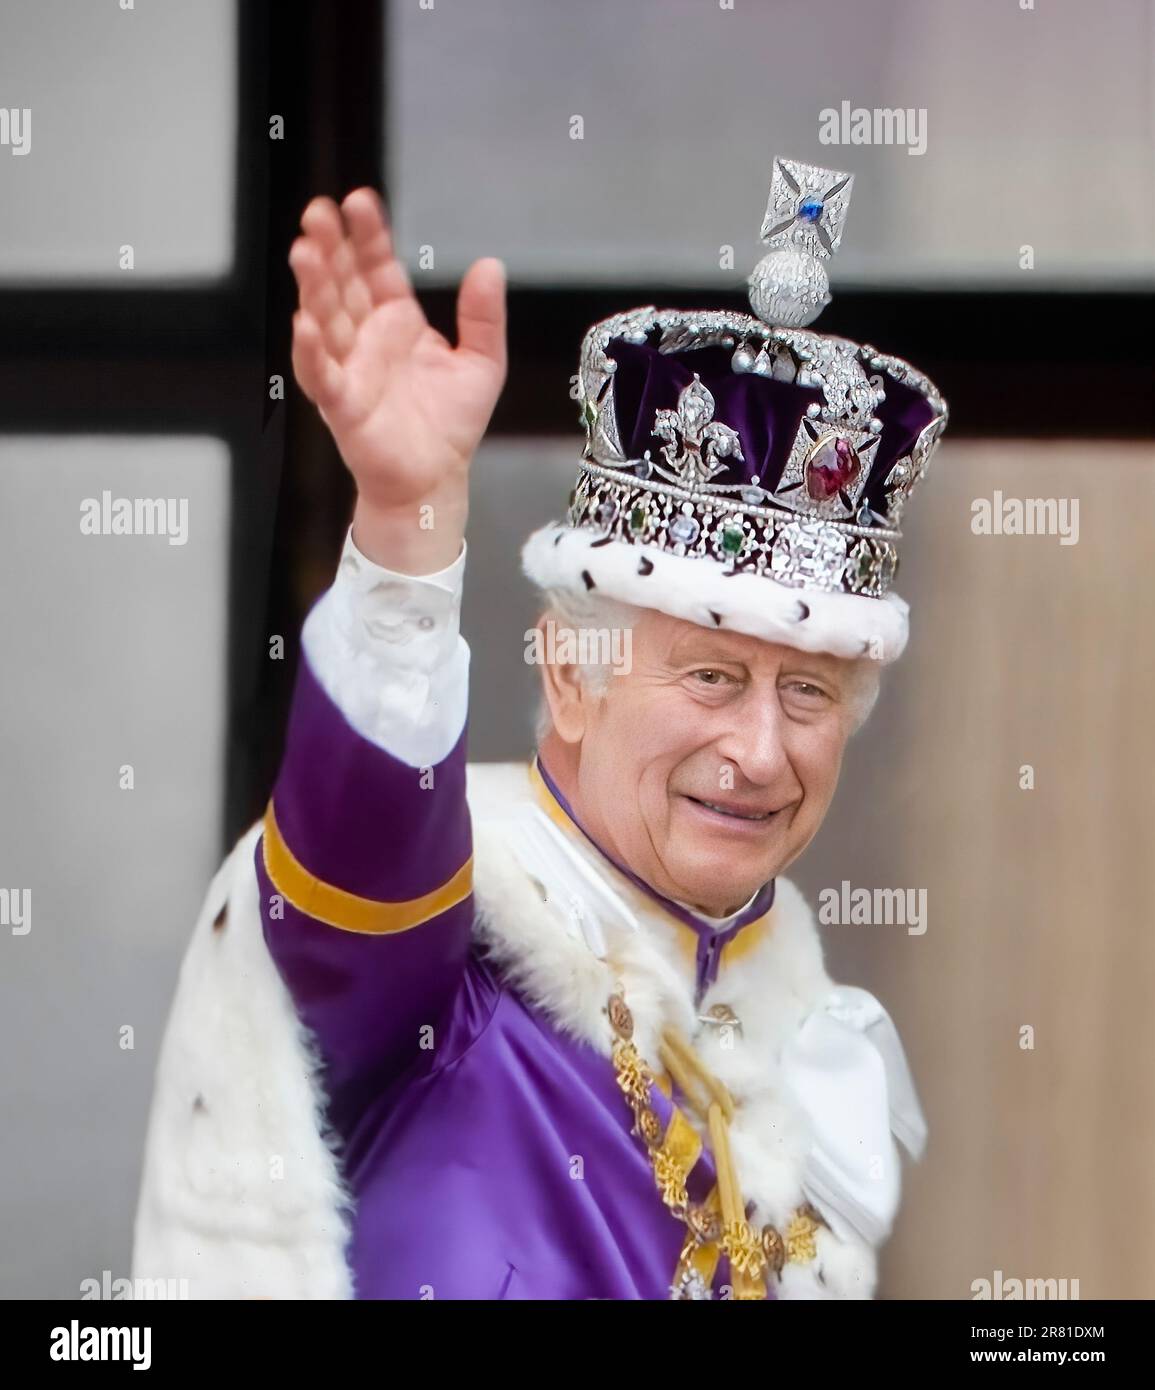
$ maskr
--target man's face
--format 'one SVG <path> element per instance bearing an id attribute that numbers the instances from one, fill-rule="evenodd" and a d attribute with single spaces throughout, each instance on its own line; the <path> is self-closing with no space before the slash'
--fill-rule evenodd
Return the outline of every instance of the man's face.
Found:
<path id="1" fill-rule="evenodd" d="M 714 631 L 646 609 L 634 629 L 630 673 L 610 675 L 604 696 L 570 680 L 550 699 L 556 728 L 543 747 L 547 768 L 557 765 L 579 820 L 602 847 L 658 891 L 718 917 L 734 911 L 800 854 L 819 828 L 834 793 L 845 743 L 854 725 L 856 673 L 852 663 L 829 655 L 808 654 L 739 634 Z"/>

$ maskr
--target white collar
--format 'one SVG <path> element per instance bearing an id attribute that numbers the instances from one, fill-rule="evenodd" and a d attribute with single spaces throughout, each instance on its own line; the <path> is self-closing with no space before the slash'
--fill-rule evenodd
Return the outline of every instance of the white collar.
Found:
<path id="1" fill-rule="evenodd" d="M 670 900 L 692 914 L 701 922 L 716 932 L 724 931 L 734 924 L 737 919 L 752 906 L 761 889 L 757 889 L 747 901 L 732 913 L 724 917 L 713 917 L 706 914 L 698 907 L 680 900 L 672 899 Z"/>

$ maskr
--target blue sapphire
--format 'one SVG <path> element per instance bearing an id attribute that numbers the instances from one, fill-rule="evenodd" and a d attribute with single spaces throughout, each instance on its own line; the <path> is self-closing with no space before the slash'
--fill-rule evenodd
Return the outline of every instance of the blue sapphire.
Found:
<path id="1" fill-rule="evenodd" d="M 809 196 L 801 201 L 799 205 L 797 215 L 800 220 L 811 223 L 818 221 L 823 211 L 823 203 L 821 199 L 813 196 Z"/>

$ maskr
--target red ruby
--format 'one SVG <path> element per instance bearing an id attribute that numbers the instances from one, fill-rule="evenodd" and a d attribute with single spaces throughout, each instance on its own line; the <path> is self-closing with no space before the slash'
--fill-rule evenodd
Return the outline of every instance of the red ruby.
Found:
<path id="1" fill-rule="evenodd" d="M 807 463 L 806 474 L 807 493 L 812 500 L 821 501 L 835 497 L 855 480 L 862 468 L 855 449 L 847 437 L 828 437 L 817 444 Z"/>

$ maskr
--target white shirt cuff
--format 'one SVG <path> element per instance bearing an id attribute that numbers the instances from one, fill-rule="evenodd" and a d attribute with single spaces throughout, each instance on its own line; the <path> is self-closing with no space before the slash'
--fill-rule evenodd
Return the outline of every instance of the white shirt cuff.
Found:
<path id="1" fill-rule="evenodd" d="M 464 727 L 467 715 L 469 648 L 458 630 L 467 544 L 450 567 L 426 576 L 404 575 L 373 563 L 357 549 L 349 529 L 333 585 L 309 613 L 302 630 L 303 651 L 316 678 L 353 728 L 372 743 L 413 767 L 434 766 L 452 750 Z"/>

